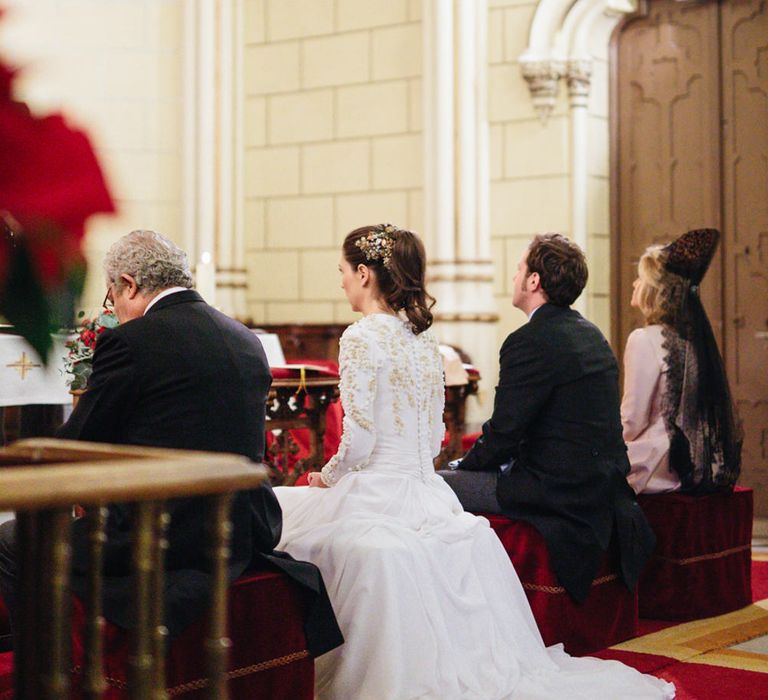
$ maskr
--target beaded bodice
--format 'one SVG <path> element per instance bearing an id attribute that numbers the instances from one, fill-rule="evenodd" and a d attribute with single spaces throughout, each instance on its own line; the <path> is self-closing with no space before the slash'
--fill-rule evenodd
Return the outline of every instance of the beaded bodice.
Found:
<path id="1" fill-rule="evenodd" d="M 371 314 L 348 327 L 342 336 L 340 346 L 340 392 L 344 410 L 343 433 L 338 453 L 322 469 L 323 480 L 330 486 L 349 471 L 373 470 L 406 473 L 421 477 L 433 471 L 433 458 L 438 454 L 444 432 L 442 416 L 444 401 L 443 370 L 437 342 L 429 330 L 416 336 L 402 318 L 384 314 Z"/>

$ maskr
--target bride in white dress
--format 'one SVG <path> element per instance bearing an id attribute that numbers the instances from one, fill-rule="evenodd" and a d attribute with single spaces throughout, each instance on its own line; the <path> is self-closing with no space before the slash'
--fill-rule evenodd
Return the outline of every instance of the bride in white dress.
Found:
<path id="1" fill-rule="evenodd" d="M 283 509 L 283 533 L 279 548 L 320 567 L 346 643 L 316 660 L 316 696 L 321 700 L 487 700 L 631 698 L 673 698 L 675 686 L 613 661 L 569 657 L 559 644 L 545 649 L 521 585 L 505 550 L 485 519 L 464 512 L 455 494 L 432 469 L 444 432 L 442 419 L 444 396 L 442 365 L 436 340 L 427 329 L 432 319 L 424 286 L 425 258 L 423 245 L 413 233 L 386 224 L 354 230 L 345 240 L 340 266 L 342 285 L 353 308 L 364 316 L 343 333 L 340 350 L 341 396 L 345 413 L 340 450 L 319 473 L 311 474 L 310 487 L 283 487 L 274 489 Z"/>

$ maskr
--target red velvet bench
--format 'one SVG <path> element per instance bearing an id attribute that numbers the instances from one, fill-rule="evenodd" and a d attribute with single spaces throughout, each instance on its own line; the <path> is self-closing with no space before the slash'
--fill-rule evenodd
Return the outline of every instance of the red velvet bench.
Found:
<path id="1" fill-rule="evenodd" d="M 605 558 L 592 585 L 592 590 L 583 604 L 578 605 L 558 582 L 553 571 L 544 539 L 533 526 L 526 522 L 510 519 L 502 515 L 478 513 L 488 520 L 507 551 L 521 581 L 546 646 L 561 642 L 569 653 L 576 655 L 588 654 L 637 636 L 638 624 L 638 605 L 636 592 L 630 592 L 621 579 L 609 556 Z"/>
<path id="2" fill-rule="evenodd" d="M 298 586 L 282 573 L 261 572 L 243 575 L 229 589 L 229 635 L 232 641 L 229 664 L 229 700 L 313 700 L 314 662 L 307 649 L 303 626 L 305 602 Z M 192 700 L 206 698 L 204 652 L 206 622 L 205 617 L 188 628 L 171 645 L 166 668 L 167 693 L 170 697 Z M 126 685 L 127 660 L 130 655 L 130 634 L 108 623 L 105 630 L 104 672 L 108 685 L 103 700 L 125 700 L 128 696 Z M 0 700 L 12 699 L 12 653 L 0 654 Z M 81 636 L 74 634 L 73 639 L 73 698 L 78 696 L 77 690 L 82 679 L 81 665 L 83 656 Z M 76 630 L 82 625 L 83 613 L 78 600 L 73 607 L 73 625 Z"/>
<path id="3" fill-rule="evenodd" d="M 638 586 L 640 617 L 667 620 L 691 620 L 728 613 L 752 603 L 751 580 L 751 545 L 753 514 L 753 493 L 751 489 L 736 487 L 733 493 L 693 496 L 676 493 L 647 495 L 639 495 L 638 501 L 657 537 L 657 543 L 654 555 L 644 570 Z"/>

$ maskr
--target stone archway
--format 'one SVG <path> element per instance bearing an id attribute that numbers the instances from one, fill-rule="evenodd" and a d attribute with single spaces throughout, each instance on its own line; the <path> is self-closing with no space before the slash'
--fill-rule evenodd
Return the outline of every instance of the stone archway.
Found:
<path id="1" fill-rule="evenodd" d="M 542 0 L 538 4 L 529 32 L 528 46 L 519 59 L 523 76 L 528 84 L 534 107 L 542 121 L 546 122 L 556 103 L 561 84 L 566 83 L 569 105 L 570 140 L 570 235 L 585 251 L 594 263 L 598 252 L 591 250 L 592 237 L 597 233 L 589 220 L 609 221 L 608 179 L 609 175 L 607 147 L 603 149 L 604 164 L 598 176 L 590 160 L 596 141 L 605 146 L 609 139 L 608 104 L 608 50 L 612 33 L 623 17 L 636 11 L 637 3 L 631 0 Z M 590 316 L 595 298 L 589 291 L 577 302 L 578 309 Z M 594 92 L 606 97 L 601 108 L 590 103 Z M 599 232 L 607 240 L 609 231 Z M 608 264 L 609 260 L 597 260 L 598 264 Z"/>

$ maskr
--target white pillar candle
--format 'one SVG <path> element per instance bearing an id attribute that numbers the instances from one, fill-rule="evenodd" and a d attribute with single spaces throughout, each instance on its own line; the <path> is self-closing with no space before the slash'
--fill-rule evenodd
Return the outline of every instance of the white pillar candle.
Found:
<path id="1" fill-rule="evenodd" d="M 196 289 L 206 302 L 211 306 L 215 306 L 216 300 L 216 277 L 215 266 L 212 260 L 210 253 L 206 251 L 202 253 L 200 261 L 196 266 Z"/>

